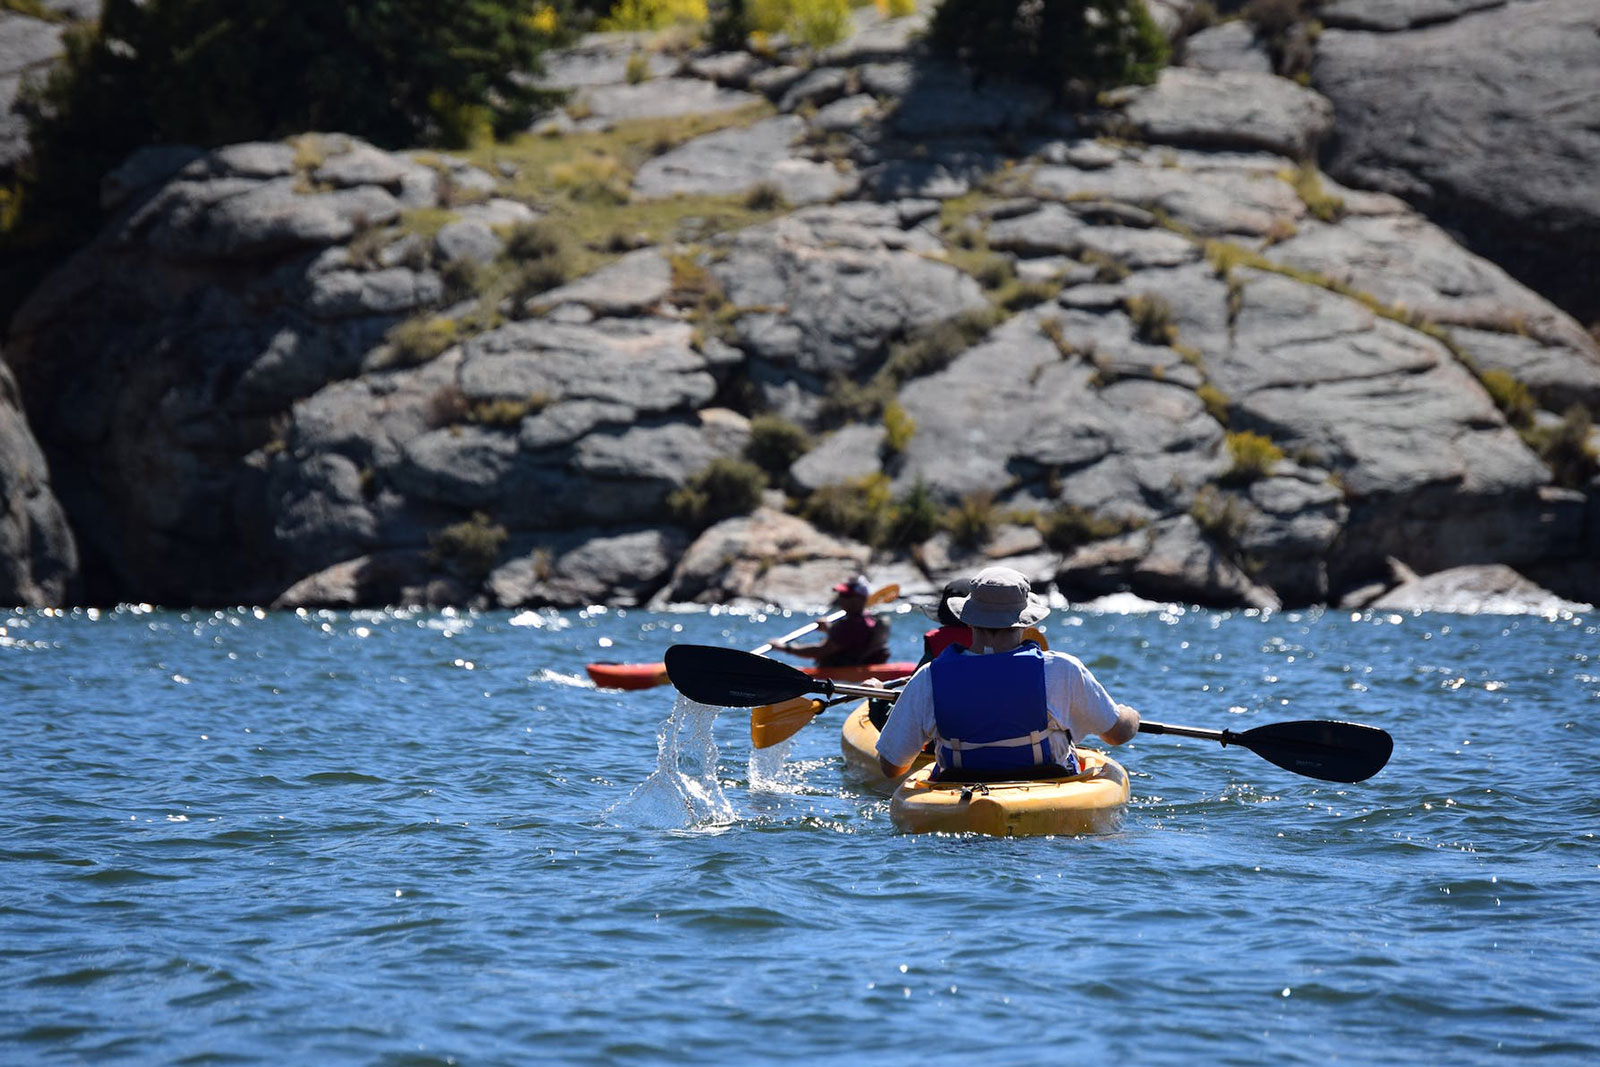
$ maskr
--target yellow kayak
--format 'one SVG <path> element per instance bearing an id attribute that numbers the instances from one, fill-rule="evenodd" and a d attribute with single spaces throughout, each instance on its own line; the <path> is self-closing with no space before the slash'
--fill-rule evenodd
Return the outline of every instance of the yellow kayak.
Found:
<path id="1" fill-rule="evenodd" d="M 1096 749 L 1076 749 L 1082 773 L 1065 778 L 1020 782 L 997 782 L 977 784 L 931 782 L 932 755 L 919 754 L 910 773 L 900 781 L 891 802 L 891 819 L 904 832 L 973 832 L 997 836 L 1066 835 L 1107 832 L 1116 829 L 1129 798 L 1128 778 L 1123 766 Z M 869 720 L 865 701 L 847 714 L 841 733 L 841 749 L 847 771 L 864 783 L 886 789 L 894 783 L 882 775 L 875 747 L 880 733 Z"/>
<path id="2" fill-rule="evenodd" d="M 1081 773 L 1068 777 L 1041 780 L 980 783 L 931 782 L 932 767 L 915 770 L 898 786 L 891 801 L 890 816 L 897 828 L 908 833 L 944 832 L 985 834 L 997 836 L 1068 835 L 1110 832 L 1118 828 L 1129 797 L 1129 783 L 1125 768 L 1097 749 L 1076 748 Z"/>
<path id="3" fill-rule="evenodd" d="M 882 773 L 875 747 L 879 736 L 879 730 L 870 722 L 868 702 L 864 701 L 851 710 L 845 718 L 841 733 L 841 750 L 847 772 L 862 783 L 886 791 L 899 781 L 886 778 Z M 932 755 L 924 753 L 918 755 L 912 766 L 913 771 L 931 765 Z"/>

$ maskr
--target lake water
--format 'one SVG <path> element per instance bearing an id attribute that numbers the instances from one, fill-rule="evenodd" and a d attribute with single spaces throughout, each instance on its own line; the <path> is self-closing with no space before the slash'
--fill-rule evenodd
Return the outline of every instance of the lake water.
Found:
<path id="1" fill-rule="evenodd" d="M 1395 757 L 1376 779 L 1346 787 L 1300 778 L 1236 747 L 1148 735 L 1116 751 L 1133 778 L 1133 799 L 1120 832 L 1102 837 L 1005 840 L 897 835 L 882 797 L 842 778 L 836 709 L 753 761 L 745 712 L 677 706 L 670 688 L 624 694 L 591 689 L 582 666 L 593 659 L 653 661 L 674 641 L 753 647 L 801 620 L 725 613 L 172 613 L 125 610 L 1 615 L 0 1063 L 575 1064 L 822 1063 L 971 1055 L 1008 1066 L 1123 1059 L 1134 1064 L 1593 1064 L 1600 1055 L 1600 618 L 1182 612 L 1053 615 L 1052 645 L 1082 656 L 1117 698 L 1168 724 L 1237 729 L 1285 719 L 1340 717 L 1392 732 Z M 915 659 L 922 616 L 899 616 L 895 653 Z"/>

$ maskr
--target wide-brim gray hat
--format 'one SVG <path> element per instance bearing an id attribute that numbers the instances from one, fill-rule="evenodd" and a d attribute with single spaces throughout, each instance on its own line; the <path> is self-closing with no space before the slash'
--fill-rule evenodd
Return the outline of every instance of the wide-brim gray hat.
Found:
<path id="1" fill-rule="evenodd" d="M 1003 629 L 1033 625 L 1047 616 L 1051 610 L 1043 599 L 1033 592 L 1026 576 L 1010 567 L 987 567 L 973 577 L 971 595 L 950 600 L 950 608 L 959 620 L 971 626 L 993 629 Z"/>

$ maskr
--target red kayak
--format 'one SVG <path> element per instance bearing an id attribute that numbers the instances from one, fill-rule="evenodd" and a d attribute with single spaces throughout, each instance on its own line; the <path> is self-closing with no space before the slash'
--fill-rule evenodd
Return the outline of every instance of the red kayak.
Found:
<path id="1" fill-rule="evenodd" d="M 669 683 L 664 665 L 660 663 L 644 664 L 590 663 L 585 668 L 597 687 L 628 690 L 646 689 Z M 838 667 L 805 667 L 800 669 L 810 675 L 842 682 L 859 683 L 871 679 L 890 681 L 907 677 L 915 671 L 917 664 L 913 662 L 888 662 L 875 664 Z"/>

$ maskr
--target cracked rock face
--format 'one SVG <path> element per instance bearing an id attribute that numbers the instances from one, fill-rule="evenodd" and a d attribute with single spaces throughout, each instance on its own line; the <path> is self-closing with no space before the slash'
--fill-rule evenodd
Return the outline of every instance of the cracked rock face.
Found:
<path id="1" fill-rule="evenodd" d="M 41 450 L 0 398 L 0 446 L 23 473 L 4 483 L 0 560 L 19 600 L 65 597 L 77 567 L 52 486 L 73 522 L 92 580 L 126 600 L 350 606 L 389 601 L 487 606 L 760 602 L 802 606 L 859 570 L 931 593 L 949 576 L 1001 559 L 1075 598 L 1130 590 L 1151 599 L 1263 607 L 1327 602 L 1387 571 L 1393 555 L 1424 571 L 1485 560 L 1579 576 L 1598 527 L 1594 489 L 1561 489 L 1485 388 L 1489 370 L 1527 386 L 1544 427 L 1572 404 L 1600 405 L 1600 348 L 1570 317 L 1391 195 L 1326 179 L 1308 162 L 1324 142 L 1347 152 L 1341 108 L 1353 106 L 1366 38 L 1454 33 L 1503 9 L 1460 0 L 1328 5 L 1331 66 L 1314 91 L 1260 71 L 1258 42 L 1230 39 L 1080 125 L 1041 95 L 973 84 L 923 55 L 907 21 L 860 13 L 861 32 L 821 56 L 734 54 L 649 63 L 649 80 L 628 84 L 631 38 L 599 37 L 551 64 L 550 80 L 582 90 L 586 104 L 541 126 L 552 138 L 632 115 L 743 108 L 760 95 L 778 109 L 656 154 L 631 175 L 631 197 L 652 209 L 772 196 L 770 220 L 724 232 L 703 217 L 676 237 L 623 242 L 600 269 L 532 297 L 520 291 L 487 308 L 455 288 L 463 272 L 506 270 L 513 229 L 552 211 L 511 182 L 452 158 L 388 152 L 337 133 L 203 151 L 169 147 L 138 152 L 103 183 L 110 220 L 100 240 L 43 283 L 17 317 L 7 347 Z M 936 508 L 995 509 L 975 542 L 944 529 L 918 544 L 878 550 L 774 507 L 814 492 L 923 498 Z M 758 412 L 797 422 L 811 450 L 775 475 L 763 508 L 692 531 L 671 500 L 717 461 L 744 457 Z M 1113 120 L 1141 133 L 1142 146 L 1084 136 L 1082 129 Z M 1560 0 L 1525 0 L 1503 10 L 1560 14 Z M 1175 26 L 1185 4 L 1159 5 Z"/>
<path id="2" fill-rule="evenodd" d="M 1526 0 L 1504 3 L 1475 0 L 1415 0 L 1409 3 L 1331 4 L 1320 13 L 1331 27 L 1318 41 L 1313 83 L 1334 105 L 1338 132 L 1327 166 L 1340 180 L 1401 195 L 1464 236 L 1473 246 L 1586 322 L 1600 320 L 1600 302 L 1592 281 L 1600 272 L 1600 182 L 1600 132 L 1592 121 L 1600 105 L 1600 11 L 1588 0 Z"/>

